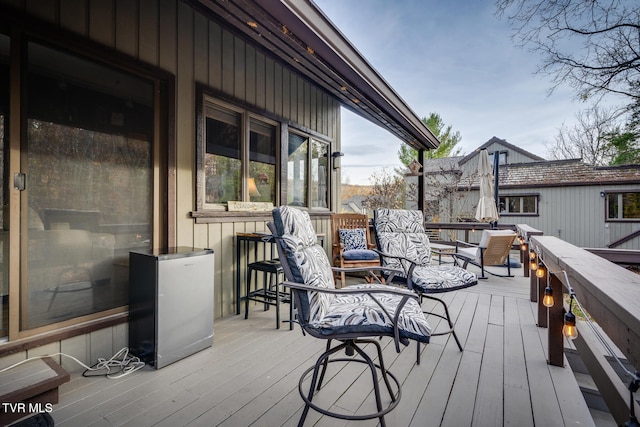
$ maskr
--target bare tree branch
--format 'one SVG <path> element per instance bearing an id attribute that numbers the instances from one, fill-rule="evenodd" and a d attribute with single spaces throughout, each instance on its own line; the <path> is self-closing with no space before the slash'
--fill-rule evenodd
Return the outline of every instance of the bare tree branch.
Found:
<path id="1" fill-rule="evenodd" d="M 568 84 L 575 89 L 578 97 L 584 99 L 615 93 L 629 98 L 631 106 L 640 100 L 640 91 L 636 82 L 640 81 L 640 2 L 632 0 L 497 0 L 497 15 L 506 18 L 513 26 L 513 39 L 518 44 L 542 55 L 542 63 L 537 72 L 551 76 L 553 80 L 551 92 L 563 84 Z"/>

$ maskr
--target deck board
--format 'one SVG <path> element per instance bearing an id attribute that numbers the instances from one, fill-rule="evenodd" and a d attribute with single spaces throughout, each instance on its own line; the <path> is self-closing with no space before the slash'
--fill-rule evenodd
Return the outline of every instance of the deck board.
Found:
<path id="1" fill-rule="evenodd" d="M 402 384 L 402 398 L 397 408 L 386 416 L 387 425 L 394 426 L 524 425 L 531 426 L 593 424 L 570 368 L 551 367 L 546 362 L 545 345 L 546 330 L 538 328 L 535 323 L 535 308 L 529 300 L 529 280 L 514 268 L 515 278 L 496 278 L 491 276 L 477 286 L 443 295 L 456 322 L 456 330 L 465 349 L 461 353 L 450 335 L 432 337 L 431 343 L 421 348 L 421 363 L 416 365 L 416 344 L 412 343 L 398 354 L 392 341 L 386 338 L 380 341 L 385 363 Z M 286 326 L 277 331 L 274 327 L 275 310 L 263 311 L 261 305 L 251 305 L 249 319 L 233 315 L 215 321 L 214 346 L 159 370 L 149 367 L 121 379 L 84 378 L 77 374 L 60 388 L 60 401 L 52 414 L 57 426 L 240 426 L 296 426 L 304 404 L 298 393 L 298 381 L 303 371 L 313 364 L 325 347 L 325 341 L 302 335 L 297 325 L 292 332 Z M 317 401 L 345 413 L 361 413 L 372 410 L 371 379 L 365 364 L 335 363 L 330 365 L 323 388 L 316 396 Z M 376 426 L 377 420 L 347 422 L 322 416 L 311 409 L 305 425 L 328 426 Z M 446 327 L 446 322 L 435 316 L 428 316 L 429 321 L 436 331 Z M 426 311 L 443 312 L 435 301 L 425 300 L 422 307 Z M 364 350 L 376 360 L 375 348 L 369 344 Z"/>
<path id="2" fill-rule="evenodd" d="M 532 410 L 525 358 L 525 353 L 517 302 L 515 298 L 506 297 L 504 306 L 505 312 L 504 345 L 505 349 L 504 358 L 504 425 L 520 425 L 524 427 L 532 427 L 534 424 L 532 416 L 523 416 L 523 414 L 532 414 Z"/>

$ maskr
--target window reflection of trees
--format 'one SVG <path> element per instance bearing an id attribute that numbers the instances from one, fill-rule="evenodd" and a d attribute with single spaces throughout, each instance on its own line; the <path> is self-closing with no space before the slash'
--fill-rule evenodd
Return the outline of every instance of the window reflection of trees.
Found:
<path id="1" fill-rule="evenodd" d="M 100 212 L 102 224 L 149 223 L 149 208 L 151 204 L 151 151 L 150 142 L 142 139 L 98 132 L 31 119 L 28 123 L 28 135 L 29 199 L 32 206 L 37 211 L 47 208 L 86 210 L 96 210 Z"/>

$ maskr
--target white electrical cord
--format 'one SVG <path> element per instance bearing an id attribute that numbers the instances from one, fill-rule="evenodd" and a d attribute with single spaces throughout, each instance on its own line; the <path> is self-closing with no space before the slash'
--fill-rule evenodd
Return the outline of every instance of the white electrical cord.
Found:
<path id="1" fill-rule="evenodd" d="M 7 371 L 29 361 L 42 358 L 56 356 L 63 356 L 72 359 L 84 368 L 83 376 L 87 377 L 86 372 L 106 370 L 105 377 L 112 379 L 116 379 L 134 372 L 146 365 L 137 357 L 129 355 L 129 349 L 124 347 L 109 359 L 99 358 L 97 363 L 90 367 L 86 365 L 76 358 L 70 355 L 63 353 L 56 353 L 49 355 L 45 355 L 33 357 L 26 359 L 0 370 L 0 373 Z M 116 372 L 112 370 L 117 369 Z"/>

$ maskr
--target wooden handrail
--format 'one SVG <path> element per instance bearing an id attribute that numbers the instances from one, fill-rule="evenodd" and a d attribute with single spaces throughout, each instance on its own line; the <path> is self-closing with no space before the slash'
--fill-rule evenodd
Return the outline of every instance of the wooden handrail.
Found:
<path id="1" fill-rule="evenodd" d="M 572 287 L 577 299 L 598 325 L 625 356 L 633 366 L 640 367 L 640 276 L 597 255 L 552 236 L 532 236 L 530 244 L 540 255 L 542 262 L 551 273 L 552 282 L 559 282 L 567 290 Z M 548 347 L 549 363 L 562 366 L 564 339 L 558 332 L 562 327 L 562 299 L 559 292 L 554 292 L 556 302 L 553 308 L 549 310 L 549 343 Z M 628 416 L 628 395 L 619 379 L 606 378 L 607 383 L 617 382 L 620 394 L 606 397 L 617 402 L 617 407 L 627 407 L 625 415 L 624 410 L 612 413 L 618 422 Z M 580 334 L 585 333 L 585 337 L 579 337 L 574 343 L 581 354 L 590 355 L 599 354 L 588 341 L 589 333 L 579 326 Z M 546 314 L 546 309 L 538 312 Z"/>

